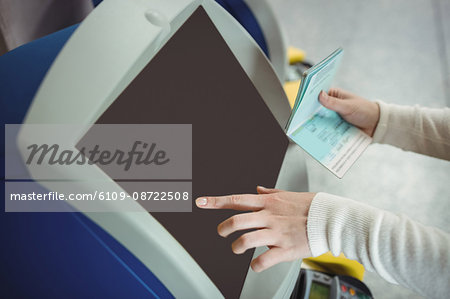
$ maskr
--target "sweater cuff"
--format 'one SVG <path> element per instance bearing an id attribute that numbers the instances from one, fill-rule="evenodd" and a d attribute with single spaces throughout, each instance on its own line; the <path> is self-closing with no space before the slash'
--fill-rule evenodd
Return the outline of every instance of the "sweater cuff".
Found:
<path id="1" fill-rule="evenodd" d="M 373 143 L 383 143 L 383 140 L 387 131 L 387 129 L 390 113 L 389 105 L 381 101 L 377 100 L 378 101 L 375 101 L 378 105 L 380 109 L 380 115 L 379 120 L 377 126 L 373 135 Z"/>
<path id="2" fill-rule="evenodd" d="M 308 215 L 307 226 L 307 231 L 310 249 L 313 256 L 315 257 L 330 251 L 336 256 L 343 252 L 347 258 L 360 260 L 360 253 L 367 251 L 366 247 L 369 242 L 370 231 L 379 224 L 381 214 L 378 209 L 365 205 L 349 199 L 321 192 L 315 195 L 311 204 Z"/>
<path id="3" fill-rule="evenodd" d="M 326 193 L 318 192 L 314 197 L 311 203 L 310 208 L 308 213 L 307 228 L 307 233 L 309 244 L 310 250 L 314 258 L 325 253 L 330 250 L 328 245 L 327 234 L 327 217 L 334 209 L 335 204 L 332 198 L 326 198 L 328 194 Z"/>

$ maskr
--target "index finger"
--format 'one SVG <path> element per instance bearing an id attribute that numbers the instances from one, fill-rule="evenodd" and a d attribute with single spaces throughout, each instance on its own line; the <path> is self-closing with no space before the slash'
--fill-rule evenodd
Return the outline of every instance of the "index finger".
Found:
<path id="1" fill-rule="evenodd" d="M 231 195 L 215 197 L 201 197 L 196 199 L 196 203 L 197 207 L 205 209 L 230 209 L 244 211 L 256 211 L 260 210 L 264 208 L 265 202 L 267 195 L 243 194 L 237 195 Z"/>

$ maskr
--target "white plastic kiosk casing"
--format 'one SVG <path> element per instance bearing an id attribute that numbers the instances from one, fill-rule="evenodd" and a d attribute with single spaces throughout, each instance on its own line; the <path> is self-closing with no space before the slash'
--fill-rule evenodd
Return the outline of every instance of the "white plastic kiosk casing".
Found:
<path id="1" fill-rule="evenodd" d="M 93 124 L 200 5 L 201 5 L 227 44 L 282 128 L 288 119 L 290 108 L 280 82 L 270 63 L 251 37 L 232 16 L 212 0 L 199 1 L 183 0 L 104 0 L 83 22 L 65 45 L 47 74 L 26 116 L 24 124 Z M 190 255 L 167 231 L 158 221 L 136 203 L 129 201 L 139 212 L 85 213 L 88 217 L 114 237 L 139 259 L 168 289 L 176 298 L 220 298 L 224 296 Z M 249 268 L 240 298 L 289 298 L 297 277 L 301 261 L 280 264 L 257 275 Z M 307 175 L 303 152 L 297 146 L 289 144 L 278 178 L 276 188 L 295 191 L 308 191 Z M 109 178 L 93 164 L 82 168 L 75 168 L 62 174 L 62 178 L 68 180 L 81 177 L 86 174 L 104 181 Z M 22 131 L 18 142 L 24 144 L 33 137 Z M 60 187 L 50 181 L 41 183 L 48 189 L 54 190 Z M 91 186 L 84 186 L 85 191 L 102 188 L 93 180 Z M 76 140 L 85 133 L 81 131 L 69 137 Z M 258 255 L 266 249 L 258 248 L 253 256 Z M 119 186 L 114 190 L 110 191 L 123 191 Z"/>

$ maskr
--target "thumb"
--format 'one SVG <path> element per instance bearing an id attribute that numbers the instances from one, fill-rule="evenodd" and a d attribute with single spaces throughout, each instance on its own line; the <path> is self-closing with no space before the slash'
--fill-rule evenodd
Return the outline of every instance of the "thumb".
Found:
<path id="1" fill-rule="evenodd" d="M 352 104 L 347 101 L 328 95 L 326 92 L 322 91 L 319 95 L 319 101 L 323 106 L 340 114 L 343 115 L 351 113 L 352 109 L 351 105 Z"/>
<path id="2" fill-rule="evenodd" d="M 257 186 L 257 190 L 258 194 L 268 194 L 281 192 L 282 191 L 278 189 L 266 188 L 262 186 Z"/>

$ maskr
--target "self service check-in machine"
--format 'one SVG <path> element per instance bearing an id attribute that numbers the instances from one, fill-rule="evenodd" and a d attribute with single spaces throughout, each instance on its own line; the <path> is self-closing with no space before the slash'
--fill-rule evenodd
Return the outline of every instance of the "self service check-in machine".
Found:
<path id="1" fill-rule="evenodd" d="M 45 78 L 26 116 L 26 124 L 192 124 L 192 197 L 241 193 L 254 193 L 257 184 L 295 191 L 308 191 L 307 176 L 303 153 L 297 146 L 290 144 L 283 130 L 290 113 L 290 108 L 277 73 L 256 43 L 240 24 L 214 1 L 173 0 L 104 0 L 80 25 L 63 48 Z M 232 240 L 219 238 L 216 231 L 216 225 L 234 213 L 229 211 L 203 211 L 194 207 L 187 213 L 172 212 L 158 213 L 148 212 L 136 202 L 130 201 L 136 212 L 83 213 L 124 246 L 146 267 L 154 274 L 173 296 L 180 298 L 289 298 L 297 282 L 301 261 L 280 264 L 262 273 L 254 273 L 249 267 L 251 259 L 267 250 L 263 247 L 241 255 L 234 255 L 230 248 Z M 108 180 L 109 174 L 94 165 L 82 170 L 96 178 Z M 65 180 L 75 179 L 81 175 L 75 170 L 59 174 Z M 99 188 L 98 181 L 93 180 L 84 184 L 83 189 L 93 191 Z M 58 184 L 50 180 L 41 183 L 46 189 L 58 191 Z M 19 135 L 19 143 L 28 141 L 30 136 L 23 132 Z M 86 132 L 72 136 L 75 144 Z M 123 191 L 119 181 L 115 188 Z"/>

